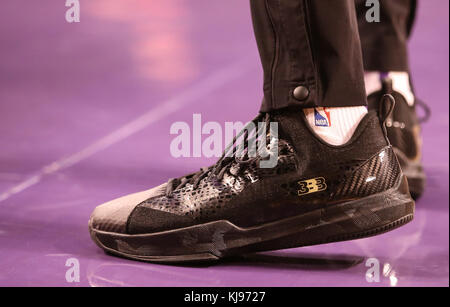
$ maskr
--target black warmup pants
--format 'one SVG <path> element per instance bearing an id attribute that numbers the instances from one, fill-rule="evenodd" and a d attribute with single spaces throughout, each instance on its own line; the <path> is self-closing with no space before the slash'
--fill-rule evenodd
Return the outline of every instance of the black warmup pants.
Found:
<path id="1" fill-rule="evenodd" d="M 264 98 L 261 111 L 265 112 L 290 106 L 307 107 L 321 106 L 326 107 L 361 106 L 367 104 L 364 82 L 364 71 L 408 71 L 407 40 L 410 34 L 415 14 L 416 0 L 380 0 L 380 23 L 368 23 L 365 15 L 370 7 L 366 7 L 366 0 L 250 0 L 255 34 L 264 72 Z"/>

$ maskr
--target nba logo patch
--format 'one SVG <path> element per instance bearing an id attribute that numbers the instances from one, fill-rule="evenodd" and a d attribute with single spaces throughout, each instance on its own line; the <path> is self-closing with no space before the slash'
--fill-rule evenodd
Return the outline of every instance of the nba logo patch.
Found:
<path id="1" fill-rule="evenodd" d="M 315 126 L 322 127 L 331 127 L 331 121 L 330 112 L 324 108 L 314 108 L 315 120 Z"/>

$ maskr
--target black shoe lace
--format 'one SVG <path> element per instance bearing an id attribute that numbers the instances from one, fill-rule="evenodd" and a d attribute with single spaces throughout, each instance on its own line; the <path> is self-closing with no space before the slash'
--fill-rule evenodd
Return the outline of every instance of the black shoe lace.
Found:
<path id="1" fill-rule="evenodd" d="M 207 177 L 214 177 L 218 180 L 222 179 L 226 172 L 232 165 L 235 162 L 240 165 L 247 165 L 255 161 L 259 157 L 249 157 L 249 136 L 263 135 L 257 125 L 264 119 L 265 124 L 260 129 L 266 129 L 264 136 L 270 136 L 270 113 L 260 113 L 239 132 L 233 139 L 231 143 L 227 146 L 219 160 L 212 166 L 201 168 L 198 172 L 184 176 L 179 178 L 169 179 L 165 193 L 167 197 L 172 197 L 174 191 L 181 189 L 188 184 L 192 184 L 194 189 L 196 189 L 202 180 Z M 237 142 L 243 135 L 243 141 L 239 143 L 244 145 L 242 153 L 243 153 L 242 158 L 238 157 L 236 154 L 239 145 Z M 258 146 L 258 140 L 256 140 L 256 146 Z M 231 150 L 231 157 L 229 154 Z"/>

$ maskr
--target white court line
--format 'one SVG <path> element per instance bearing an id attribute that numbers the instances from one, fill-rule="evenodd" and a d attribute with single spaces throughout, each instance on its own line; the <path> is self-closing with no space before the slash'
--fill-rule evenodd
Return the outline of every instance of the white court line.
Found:
<path id="1" fill-rule="evenodd" d="M 21 192 L 39 183 L 44 177 L 70 167 L 111 146 L 142 130 L 151 124 L 163 118 L 208 94 L 251 70 L 252 66 L 247 64 L 252 61 L 240 61 L 215 72 L 178 95 L 161 103 L 141 116 L 119 128 L 111 133 L 78 152 L 47 165 L 42 168 L 34 175 L 0 194 L 0 202 L 4 201 L 12 196 Z"/>

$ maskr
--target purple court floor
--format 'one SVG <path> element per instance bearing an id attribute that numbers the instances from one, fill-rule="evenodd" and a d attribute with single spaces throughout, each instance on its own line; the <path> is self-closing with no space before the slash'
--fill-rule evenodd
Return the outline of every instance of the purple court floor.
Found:
<path id="1" fill-rule="evenodd" d="M 87 229 L 88 218 L 95 206 L 116 197 L 145 189 L 214 162 L 214 159 L 189 158 L 175 159 L 170 154 L 170 126 L 177 121 L 192 122 L 193 113 L 201 114 L 203 122 L 247 121 L 257 113 L 260 101 L 262 73 L 252 32 L 248 1 L 188 0 L 149 1 L 129 0 L 97 0 L 81 1 L 81 23 L 66 23 L 64 1 L 42 0 L 38 1 L 4 0 L 0 5 L 0 286 L 335 286 L 449 286 L 449 280 L 449 99 L 448 0 L 420 0 L 418 20 L 411 42 L 411 65 L 418 95 L 432 107 L 432 120 L 423 126 L 424 158 L 428 180 L 427 192 L 417 203 L 416 219 L 405 227 L 382 236 L 356 241 L 250 255 L 211 265 L 195 266 L 168 266 L 135 262 L 106 255 L 90 239 Z M 66 282 L 66 260 L 76 258 L 80 265 L 80 283 Z M 374 257 L 380 265 L 380 283 L 366 282 L 367 261 Z"/>

